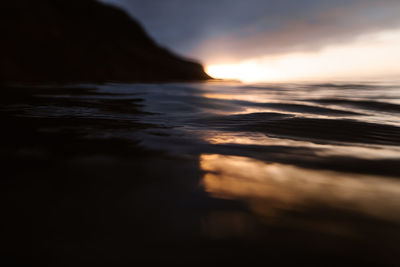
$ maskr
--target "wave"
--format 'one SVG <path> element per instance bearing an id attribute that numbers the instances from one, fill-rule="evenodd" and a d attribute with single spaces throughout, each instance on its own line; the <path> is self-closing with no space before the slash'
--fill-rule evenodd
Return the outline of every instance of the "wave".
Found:
<path id="1" fill-rule="evenodd" d="M 369 110 L 388 112 L 393 112 L 400 113 L 400 105 L 392 103 L 383 102 L 366 100 L 354 100 L 342 99 L 332 98 L 329 98 L 325 99 L 310 99 L 305 101 L 323 104 L 341 105 L 342 106 L 354 107 Z"/>
<path id="2" fill-rule="evenodd" d="M 400 127 L 388 125 L 364 122 L 347 119 L 335 119 L 305 118 L 297 117 L 289 114 L 275 113 L 252 113 L 250 114 L 242 114 L 230 116 L 218 117 L 203 119 L 202 122 L 215 128 L 230 130 L 260 132 L 270 136 L 274 136 L 281 137 L 305 140 L 311 140 L 315 142 L 344 142 L 388 145 L 400 145 Z"/>
<path id="3" fill-rule="evenodd" d="M 269 108 L 277 110 L 300 113 L 305 113 L 321 115 L 344 116 L 348 116 L 361 115 L 363 114 L 351 111 L 349 111 L 322 107 L 299 104 L 279 103 L 255 103 L 254 105 L 256 106 Z"/>

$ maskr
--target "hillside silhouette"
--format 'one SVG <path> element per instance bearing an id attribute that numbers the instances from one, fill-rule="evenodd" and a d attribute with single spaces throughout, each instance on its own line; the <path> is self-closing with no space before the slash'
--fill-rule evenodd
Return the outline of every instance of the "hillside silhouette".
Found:
<path id="1" fill-rule="evenodd" d="M 36 83 L 57 82 L 140 82 L 210 80 L 200 64 L 182 58 L 155 43 L 147 34 L 140 24 L 119 8 L 101 3 L 94 0 L 19 0 L 0 3 L 0 51 L 2 60 L 0 62 L 0 82 L 32 82 Z"/>

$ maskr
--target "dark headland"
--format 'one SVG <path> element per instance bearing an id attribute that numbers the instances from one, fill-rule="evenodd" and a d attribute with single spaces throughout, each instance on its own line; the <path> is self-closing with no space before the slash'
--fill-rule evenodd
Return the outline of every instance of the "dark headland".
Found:
<path id="1" fill-rule="evenodd" d="M 45 83 L 59 82 L 63 83 L 80 82 L 150 82 L 206 80 L 210 79 L 200 64 L 180 57 L 155 43 L 147 34 L 140 24 L 119 8 L 100 3 L 95 0 L 17 0 L 15 1 L 3 1 L 0 5 L 0 82 Z"/>

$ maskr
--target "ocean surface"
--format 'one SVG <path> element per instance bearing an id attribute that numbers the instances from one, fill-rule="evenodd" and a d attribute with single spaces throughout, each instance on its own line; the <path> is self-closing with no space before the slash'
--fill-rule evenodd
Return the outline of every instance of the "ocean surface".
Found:
<path id="1" fill-rule="evenodd" d="M 8 262 L 54 266 L 78 266 L 90 263 L 113 264 L 143 262 L 206 264 L 211 262 L 248 264 L 263 263 L 274 266 L 302 264 L 317 266 L 400 266 L 400 83 L 257 84 L 249 85 L 232 82 L 202 83 L 73 85 L 60 87 L 4 87 L 0 111 L 2 122 L 1 160 L 4 164 L 1 194 L 4 207 L 4 237 L 0 247 Z"/>

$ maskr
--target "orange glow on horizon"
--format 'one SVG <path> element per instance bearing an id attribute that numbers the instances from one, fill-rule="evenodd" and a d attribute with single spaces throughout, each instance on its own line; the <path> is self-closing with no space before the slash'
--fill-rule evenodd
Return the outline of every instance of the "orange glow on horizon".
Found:
<path id="1" fill-rule="evenodd" d="M 398 31 L 382 32 L 378 34 L 370 35 L 361 37 L 352 43 L 344 45 L 328 47 L 320 51 L 311 53 L 300 53 L 270 56 L 263 56 L 259 58 L 247 60 L 232 64 L 220 64 L 207 66 L 206 71 L 215 78 L 226 79 L 233 79 L 251 83 L 258 82 L 275 82 L 338 79 L 355 80 L 368 78 L 375 79 L 391 77 L 397 77 L 400 73 L 399 63 L 400 61 L 400 30 Z"/>

